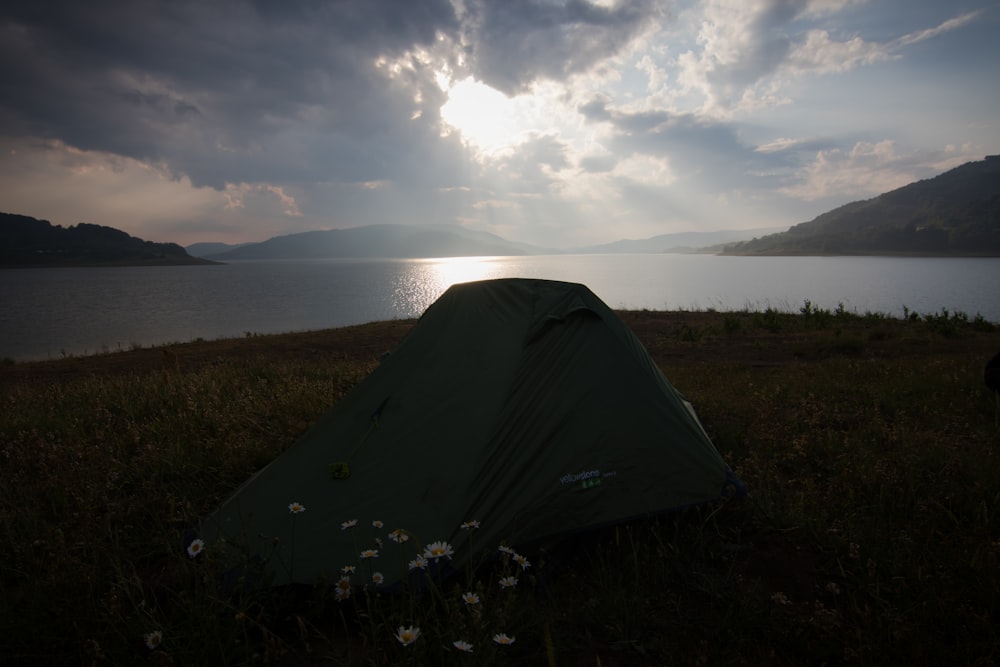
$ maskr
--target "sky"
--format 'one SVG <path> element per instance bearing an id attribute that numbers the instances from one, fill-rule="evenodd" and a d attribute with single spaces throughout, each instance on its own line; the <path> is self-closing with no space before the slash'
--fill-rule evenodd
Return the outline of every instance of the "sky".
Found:
<path id="1" fill-rule="evenodd" d="M 1000 6 L 993 0 L 711 0 L 696 2 L 628 0 L 9 0 L 0 9 L 0 209 L 67 226 L 81 222 L 109 225 L 150 241 L 246 243 L 297 232 L 385 223 L 461 225 L 516 241 L 561 249 L 676 232 L 787 227 L 849 202 L 870 197 L 1000 151 Z"/>

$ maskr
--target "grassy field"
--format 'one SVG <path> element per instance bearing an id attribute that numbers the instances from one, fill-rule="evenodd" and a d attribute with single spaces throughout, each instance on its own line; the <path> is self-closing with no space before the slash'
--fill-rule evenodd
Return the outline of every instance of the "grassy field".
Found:
<path id="1" fill-rule="evenodd" d="M 959 313 L 909 314 L 902 319 L 819 310 L 806 303 L 799 312 L 621 312 L 673 384 L 691 400 L 720 452 L 749 487 L 750 498 L 585 535 L 542 554 L 532 553 L 531 585 L 504 592 L 490 583 L 496 572 L 409 600 L 375 595 L 370 587 L 338 604 L 329 586 L 238 595 L 225 592 L 211 558 L 189 558 L 182 547 L 184 532 L 247 477 L 278 454 L 377 364 L 378 356 L 394 347 L 414 322 L 386 322 L 329 331 L 182 344 L 89 357 L 0 366 L 0 664 L 430 664 L 653 665 L 674 664 L 994 664 L 1000 661 L 1000 439 L 995 400 L 983 384 L 983 366 L 1000 348 L 1000 327 Z M 473 639 L 475 654 L 466 655 L 441 637 L 456 627 Z M 412 624 L 422 632 L 409 646 L 394 635 Z M 492 640 L 501 627 L 517 640 L 506 646 Z M 461 604 L 463 591 L 479 592 L 480 605 Z"/>

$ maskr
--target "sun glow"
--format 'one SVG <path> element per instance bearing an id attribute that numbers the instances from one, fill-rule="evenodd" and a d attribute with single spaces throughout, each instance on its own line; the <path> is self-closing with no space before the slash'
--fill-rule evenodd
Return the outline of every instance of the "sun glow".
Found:
<path id="1" fill-rule="evenodd" d="M 446 124 L 460 133 L 464 141 L 487 155 L 498 153 L 524 142 L 530 136 L 525 129 L 528 125 L 521 103 L 470 77 L 447 87 L 448 101 L 441 107 L 440 114 Z"/>

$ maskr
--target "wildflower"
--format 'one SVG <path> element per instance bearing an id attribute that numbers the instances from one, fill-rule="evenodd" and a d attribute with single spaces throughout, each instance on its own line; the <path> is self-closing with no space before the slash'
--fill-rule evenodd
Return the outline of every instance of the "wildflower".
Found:
<path id="1" fill-rule="evenodd" d="M 152 650 L 157 648 L 162 643 L 162 631 L 156 630 L 144 635 L 144 640 L 148 649 Z"/>
<path id="2" fill-rule="evenodd" d="M 293 514 L 297 514 L 301 513 L 305 511 L 305 507 L 300 503 L 296 501 L 294 501 L 288 505 L 289 512 Z"/>
<path id="3" fill-rule="evenodd" d="M 788 605 L 792 604 L 788 597 L 782 592 L 777 592 L 771 595 L 771 599 L 775 604 L 784 605 Z"/>
<path id="4" fill-rule="evenodd" d="M 350 565 L 345 565 L 340 570 L 342 574 L 348 575 L 353 574 L 356 570 L 356 566 Z"/>
<path id="5" fill-rule="evenodd" d="M 379 554 L 378 549 L 365 549 L 360 554 L 360 558 L 363 559 L 378 558 Z"/>
<path id="6" fill-rule="evenodd" d="M 442 541 L 436 541 L 426 546 L 423 553 L 424 557 L 434 559 L 445 557 L 451 558 L 454 553 L 452 546 L 446 542 Z"/>
<path id="7" fill-rule="evenodd" d="M 406 646 L 415 642 L 420 635 L 420 628 L 414 626 L 406 627 L 400 626 L 395 634 L 396 639 L 403 645 Z"/>
<path id="8" fill-rule="evenodd" d="M 516 587 L 518 581 L 515 576 L 507 576 L 499 579 L 499 584 L 501 588 L 511 588 Z"/>
<path id="9" fill-rule="evenodd" d="M 472 530 L 480 528 L 480 522 L 477 520 L 471 520 L 465 522 L 460 525 L 461 528 L 465 530 Z"/>
<path id="10" fill-rule="evenodd" d="M 194 558 L 198 556 L 202 552 L 204 548 L 204 544 L 203 540 L 199 539 L 195 539 L 188 545 L 187 550 L 189 557 Z"/>
<path id="11" fill-rule="evenodd" d="M 479 596 L 472 592 L 467 592 L 462 595 L 462 598 L 466 605 L 474 605 L 479 604 L 480 600 Z"/>
<path id="12" fill-rule="evenodd" d="M 521 566 L 522 570 L 527 570 L 531 565 L 527 558 L 522 555 L 518 554 L 514 554 L 513 558 L 517 564 Z"/>
<path id="13" fill-rule="evenodd" d="M 380 538 L 376 537 L 375 539 L 374 537 L 374 542 L 378 548 L 382 548 L 384 544 L 383 540 Z"/>
<path id="14" fill-rule="evenodd" d="M 458 640 L 453 642 L 453 646 L 460 651 L 468 653 L 473 653 L 473 645 L 463 640 Z"/>
<path id="15" fill-rule="evenodd" d="M 426 569 L 428 564 L 428 560 L 419 554 L 414 560 L 409 561 L 408 565 L 410 570 L 418 569 Z"/>
<path id="16" fill-rule="evenodd" d="M 343 601 L 350 598 L 351 591 L 350 576 L 342 576 L 334 587 L 334 596 L 337 601 Z"/>
<path id="17" fill-rule="evenodd" d="M 388 538 L 397 543 L 401 543 L 405 542 L 409 539 L 409 535 L 402 529 L 395 529 L 389 533 Z"/>
<path id="18" fill-rule="evenodd" d="M 341 523 L 341 530 L 347 530 L 356 526 L 359 520 L 356 519 L 351 519 L 345 521 Z"/>
<path id="19" fill-rule="evenodd" d="M 515 551 L 509 547 L 504 545 L 500 545 L 498 549 L 501 553 L 504 553 L 511 556 L 515 555 Z"/>
<path id="20" fill-rule="evenodd" d="M 381 529 L 382 528 L 384 524 L 381 520 L 373 520 L 372 522 L 372 526 L 377 529 Z"/>
<path id="21" fill-rule="evenodd" d="M 516 641 L 516 637 L 509 636 L 504 633 L 499 633 L 493 636 L 493 641 L 498 644 L 503 645 L 508 645 L 512 644 Z"/>
<path id="22" fill-rule="evenodd" d="M 372 582 L 377 585 L 381 585 L 384 581 L 384 575 L 380 572 L 374 572 L 372 576 Z"/>

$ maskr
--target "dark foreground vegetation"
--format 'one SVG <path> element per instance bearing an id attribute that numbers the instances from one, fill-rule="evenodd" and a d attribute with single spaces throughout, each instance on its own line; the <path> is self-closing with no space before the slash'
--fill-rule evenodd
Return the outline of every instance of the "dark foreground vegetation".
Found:
<path id="1" fill-rule="evenodd" d="M 946 312 L 895 318 L 819 310 L 806 303 L 799 312 L 622 312 L 672 383 L 694 403 L 715 444 L 752 491 L 746 499 L 579 536 L 561 547 L 529 554 L 532 564 L 517 589 L 502 591 L 491 571 L 417 597 L 378 596 L 372 584 L 337 603 L 329 587 L 236 594 L 225 592 L 210 553 L 193 559 L 183 550 L 183 533 L 258 468 L 268 462 L 375 366 L 413 324 L 405 320 L 328 331 L 187 344 L 0 368 L 0 664 L 374 664 L 662 665 L 667 664 L 993 664 L 1000 659 L 1000 438 L 994 397 L 983 383 L 983 366 L 1000 348 L 1000 328 L 984 320 Z M 410 646 L 395 637 L 401 626 L 421 629 Z M 456 631 L 473 644 L 470 656 L 452 644 Z M 459 595 L 478 591 L 481 603 L 469 607 Z M 517 639 L 507 646 L 492 640 L 500 631 Z"/>

